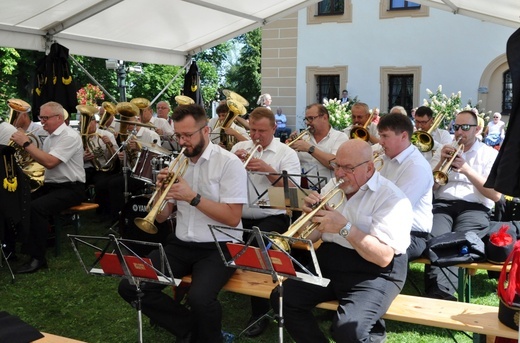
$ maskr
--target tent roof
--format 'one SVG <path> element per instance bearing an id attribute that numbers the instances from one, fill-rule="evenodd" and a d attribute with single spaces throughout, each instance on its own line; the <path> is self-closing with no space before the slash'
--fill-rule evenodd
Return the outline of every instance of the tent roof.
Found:
<path id="1" fill-rule="evenodd" d="M 320 0 L 153 0 L 149 2 L 139 0 L 3 0 L 0 15 L 0 46 L 43 51 L 54 41 L 68 48 L 72 54 L 158 64 L 185 65 L 187 57 L 313 4 Z"/>
<path id="2" fill-rule="evenodd" d="M 515 28 L 520 28 L 520 1 L 516 0 L 414 0 L 412 1 L 430 7 L 448 11 L 453 13 L 471 17 L 477 19 Z"/>

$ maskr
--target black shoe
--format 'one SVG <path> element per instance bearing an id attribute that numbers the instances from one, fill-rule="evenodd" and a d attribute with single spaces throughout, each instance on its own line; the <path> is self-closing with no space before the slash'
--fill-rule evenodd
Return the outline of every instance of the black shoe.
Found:
<path id="1" fill-rule="evenodd" d="M 248 337 L 255 337 L 261 335 L 267 328 L 269 324 L 269 319 L 266 317 L 259 319 L 259 317 L 251 317 L 248 323 L 248 328 L 244 331 L 244 335 Z"/>
<path id="2" fill-rule="evenodd" d="M 184 336 L 180 337 L 178 335 L 175 342 L 178 343 L 190 343 L 191 341 L 192 335 L 190 331 L 189 333 Z"/>
<path id="3" fill-rule="evenodd" d="M 371 333 L 369 336 L 369 342 L 379 343 L 383 343 L 386 342 L 387 337 L 386 332 L 384 333 Z"/>
<path id="4" fill-rule="evenodd" d="M 431 291 L 429 291 L 426 295 L 426 297 L 436 299 L 446 300 L 453 301 L 457 301 L 457 298 L 451 294 L 448 293 L 438 289 Z"/>
<path id="5" fill-rule="evenodd" d="M 47 268 L 47 262 L 44 260 L 39 260 L 35 258 L 31 258 L 31 260 L 20 267 L 16 272 L 18 274 L 28 273 L 32 273 L 38 271 L 38 270 L 43 268 Z"/>

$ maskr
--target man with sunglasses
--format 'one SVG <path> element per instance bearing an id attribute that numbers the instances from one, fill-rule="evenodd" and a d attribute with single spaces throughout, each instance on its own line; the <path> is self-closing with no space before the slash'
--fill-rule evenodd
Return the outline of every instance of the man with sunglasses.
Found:
<path id="1" fill-rule="evenodd" d="M 422 154 L 429 163 L 432 159 L 435 151 L 439 149 L 446 144 L 450 144 L 453 140 L 451 134 L 447 130 L 441 129 L 437 127 L 430 133 L 433 139 L 434 143 L 432 150 L 426 152 L 422 152 Z M 416 109 L 415 114 L 415 124 L 416 130 L 419 130 L 427 132 L 432 126 L 434 122 L 433 113 L 430 107 L 426 106 L 421 106 Z M 435 165 L 431 165 L 432 169 Z"/>
<path id="2" fill-rule="evenodd" d="M 338 186 L 347 198 L 334 210 L 329 203 L 339 204 L 339 193 L 311 219 L 319 225 L 308 238 L 315 241 L 321 238 L 323 242 L 315 252 L 323 277 L 330 279 L 330 283 L 325 287 L 292 279 L 285 280 L 283 284 L 283 313 L 285 328 L 296 342 L 325 343 L 330 342 L 321 330 L 312 312 L 318 303 L 338 299 L 339 305 L 333 319 L 330 333 L 335 342 L 384 342 L 386 335 L 384 322 L 381 318 L 386 312 L 394 299 L 400 292 L 405 282 L 407 267 L 406 250 L 410 240 L 410 229 L 412 222 L 412 207 L 406 196 L 394 183 L 380 175 L 374 165 L 371 148 L 367 142 L 356 139 L 345 142 L 340 147 L 335 158 L 331 163 L 336 179 L 330 181 L 321 193 L 325 193 L 337 185 L 339 179 L 344 182 Z M 320 204 L 321 196 L 313 191 L 305 200 L 304 212 L 310 212 L 315 204 Z M 277 287 L 271 294 L 271 304 L 278 314 L 279 296 Z"/>
<path id="3" fill-rule="evenodd" d="M 241 228 L 242 205 L 247 203 L 246 171 L 238 157 L 215 144 L 210 142 L 205 110 L 199 104 L 177 106 L 172 115 L 176 131 L 175 136 L 181 147 L 186 148 L 184 154 L 188 161 L 187 171 L 166 192 L 167 205 L 156 215 L 156 222 L 163 223 L 176 210 L 176 227 L 174 233 L 170 234 L 164 249 L 174 277 L 179 278 L 191 274 L 192 280 L 188 293 L 186 306 L 161 291 L 167 286 L 148 282 L 142 286 L 142 311 L 155 323 L 177 336 L 176 342 L 222 342 L 221 322 L 222 310 L 217 295 L 236 269 L 226 267 L 214 240 L 220 241 L 223 253 L 227 250 L 224 242 L 241 240 L 242 232 L 238 230 L 225 230 L 226 232 L 213 232 L 208 228 L 208 224 Z M 124 279 L 119 285 L 119 294 L 129 303 L 135 302 L 137 298 L 136 287 Z M 157 187 L 162 188 L 169 173 L 167 167 L 158 174 Z M 160 253 L 156 250 L 149 255 L 154 265 L 160 266 Z M 160 189 L 158 199 L 164 190 Z"/>
<path id="4" fill-rule="evenodd" d="M 310 134 L 310 139 L 303 138 L 292 143 L 291 147 L 298 152 L 298 156 L 302 167 L 302 172 L 308 176 L 314 176 L 325 177 L 327 181 L 333 177 L 333 171 L 328 162 L 333 159 L 340 145 L 349 139 L 344 133 L 333 129 L 329 122 L 329 115 L 328 111 L 322 104 L 314 103 L 306 107 L 304 122 Z M 309 177 L 309 183 L 314 183 L 313 189 L 321 189 L 326 182 L 315 184 L 319 181 Z M 292 142 L 299 133 L 293 132 L 288 140 L 286 140 L 286 144 Z"/>
<path id="5" fill-rule="evenodd" d="M 478 126 L 477 116 L 473 111 L 465 110 L 456 115 L 454 127 L 456 143 L 445 145 L 435 153 L 431 163 L 435 165 L 434 171 L 440 170 L 444 162 L 452 158 L 453 154 L 458 153 L 451 165 L 447 183 L 443 185 L 435 183 L 434 187 L 433 222 L 431 236 L 436 237 L 449 232 L 475 231 L 482 237 L 489 225 L 490 213 L 495 203 L 500 200 L 501 194 L 493 189 L 483 187 L 498 153 L 499 152 L 479 141 L 476 137 L 482 128 Z M 454 267 L 449 267 L 452 271 L 444 271 L 434 266 L 427 266 L 425 271 L 426 293 L 431 297 L 455 300 L 453 294 L 455 290 L 453 285 L 457 285 L 457 273 Z M 463 149 L 456 151 L 463 144 Z"/>
<path id="6" fill-rule="evenodd" d="M 31 273 L 47 266 L 45 255 L 48 235 L 49 220 L 52 215 L 56 215 L 69 207 L 80 204 L 86 195 L 84 191 L 85 173 L 83 159 L 83 148 L 80 135 L 73 129 L 66 125 L 62 105 L 55 102 L 49 102 L 41 105 L 39 118 L 42 123 L 43 128 L 49 135 L 45 140 L 41 150 L 32 144 L 24 132 L 18 131 L 13 134 L 11 139 L 29 153 L 34 160 L 45 167 L 45 184 L 32 193 L 30 216 L 30 229 L 28 238 L 22 247 L 22 252 L 26 253 L 31 256 L 30 260 L 19 268 L 17 273 Z"/>

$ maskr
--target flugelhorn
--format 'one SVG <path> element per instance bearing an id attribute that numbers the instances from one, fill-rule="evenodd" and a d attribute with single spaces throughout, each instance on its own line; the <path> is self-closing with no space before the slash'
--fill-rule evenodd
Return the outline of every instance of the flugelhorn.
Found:
<path id="1" fill-rule="evenodd" d="M 371 122 L 373 118 L 373 114 L 371 113 L 369 117 L 363 126 L 353 126 L 350 131 L 350 139 L 360 139 L 368 142 L 370 138 L 370 135 L 367 128 L 368 126 Z"/>
<path id="2" fill-rule="evenodd" d="M 293 143 L 299 140 L 309 140 L 311 135 L 309 129 L 307 128 L 303 130 L 294 138 L 294 139 L 287 143 L 286 143 L 288 147 L 290 147 L 294 144 Z"/>
<path id="3" fill-rule="evenodd" d="M 445 159 L 442 164 L 439 170 L 435 171 L 433 171 L 434 182 L 442 186 L 447 184 L 449 180 L 448 176 L 450 171 L 451 171 L 451 167 L 454 160 L 460 152 L 464 150 L 464 144 L 458 144 L 460 140 L 460 138 L 454 143 L 458 146 L 456 150 L 451 156 L 449 159 Z"/>
<path id="4" fill-rule="evenodd" d="M 163 181 L 162 185 L 157 187 L 149 201 L 146 208 L 149 212 L 145 218 L 135 218 L 134 221 L 135 225 L 140 229 L 151 234 L 156 234 L 158 230 L 154 223 L 157 216 L 165 207 L 167 203 L 166 197 L 173 184 L 179 181 L 178 180 L 179 176 L 183 176 L 187 169 L 188 165 L 188 158 L 184 155 L 185 147 L 183 147 L 179 154 L 169 165 L 167 178 Z M 162 191 L 161 195 L 159 197 L 159 191 Z M 155 200 L 155 206 L 153 204 Z"/>
<path id="5" fill-rule="evenodd" d="M 433 138 L 431 134 L 439 125 L 444 117 L 444 113 L 439 113 L 435 119 L 432 125 L 428 131 L 417 130 L 412 134 L 411 139 L 411 143 L 417 147 L 421 152 L 427 152 L 432 150 L 434 146 L 434 142 Z"/>
<path id="6" fill-rule="evenodd" d="M 249 149 L 244 158 L 244 168 L 246 168 L 252 158 L 256 158 L 260 159 L 262 157 L 263 153 L 263 148 L 259 142 L 258 140 L 257 140 L 255 145 L 251 148 Z"/>
<path id="7" fill-rule="evenodd" d="M 318 211 L 325 207 L 337 194 L 340 194 L 340 201 L 336 204 L 329 204 L 333 209 L 337 209 L 342 204 L 345 199 L 345 193 L 340 187 L 344 181 L 343 179 L 338 179 L 336 185 L 324 195 L 321 201 L 317 204 L 313 205 L 313 210 L 310 212 L 302 214 L 288 229 L 282 236 L 286 236 L 293 237 L 300 232 L 298 237 L 305 240 L 317 227 L 320 223 L 312 223 L 311 221 Z M 286 251 L 291 251 L 289 239 L 275 237 L 271 239 L 276 246 L 279 247 Z"/>

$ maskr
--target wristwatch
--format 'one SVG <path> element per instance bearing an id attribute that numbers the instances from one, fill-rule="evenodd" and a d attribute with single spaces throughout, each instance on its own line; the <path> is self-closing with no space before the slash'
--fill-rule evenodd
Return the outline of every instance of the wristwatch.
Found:
<path id="1" fill-rule="evenodd" d="M 315 146 L 311 146 L 308 151 L 309 155 L 310 154 L 314 153 L 315 149 Z"/>
<path id="2" fill-rule="evenodd" d="M 190 205 L 192 206 L 196 206 L 200 203 L 201 197 L 201 196 L 202 195 L 198 194 L 191 200 Z"/>
<path id="3" fill-rule="evenodd" d="M 352 223 L 351 222 L 347 222 L 347 223 L 339 232 L 339 236 L 340 234 L 343 238 L 347 238 L 348 234 L 349 235 L 352 225 Z"/>
<path id="4" fill-rule="evenodd" d="M 30 140 L 27 141 L 22 145 L 23 149 L 27 148 L 31 143 L 32 145 L 32 141 Z"/>

